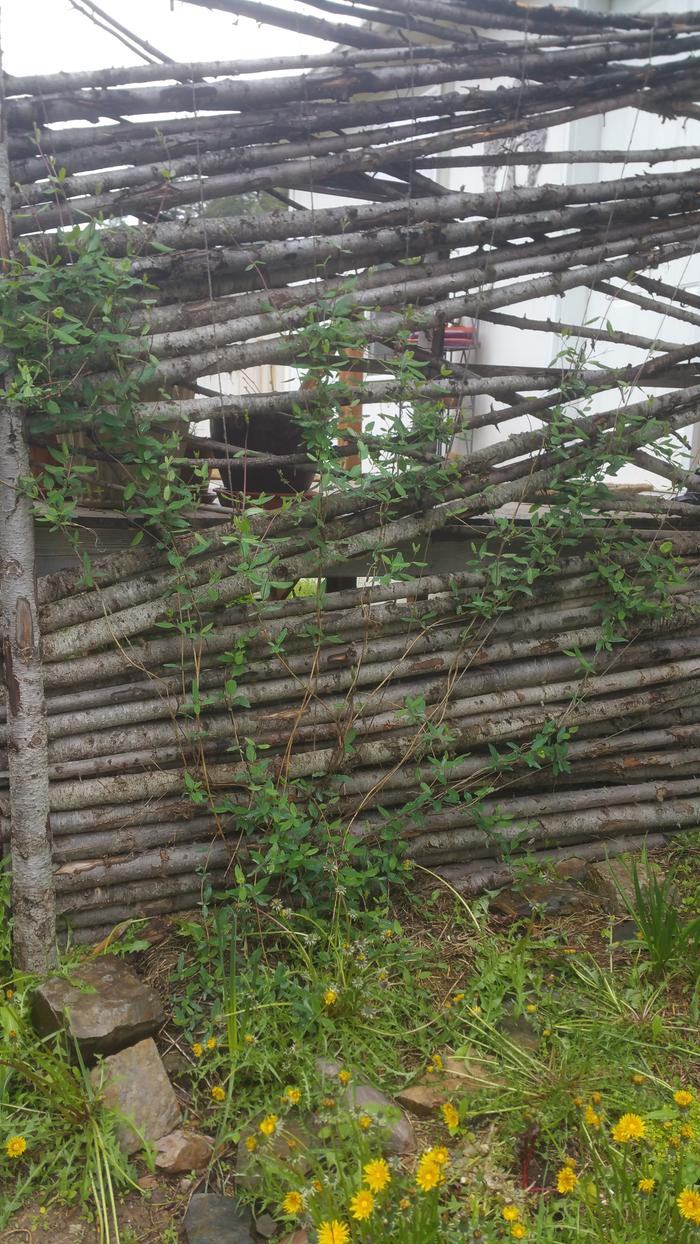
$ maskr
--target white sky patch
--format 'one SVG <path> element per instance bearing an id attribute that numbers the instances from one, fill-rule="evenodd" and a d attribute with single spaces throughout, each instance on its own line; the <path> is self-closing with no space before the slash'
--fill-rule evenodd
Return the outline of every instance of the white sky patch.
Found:
<path id="1" fill-rule="evenodd" d="M 100 7 L 129 29 L 175 61 L 224 60 L 316 53 L 330 50 L 330 46 L 317 39 L 268 26 L 262 27 L 250 19 L 235 17 L 219 10 L 211 10 L 176 0 L 100 0 Z M 11 74 L 50 73 L 145 63 L 144 59 L 137 60 L 133 52 L 73 8 L 69 0 L 3 0 L 0 4 L 0 30 L 5 71 Z M 294 0 L 279 0 L 279 7 L 290 11 L 301 8 Z"/>

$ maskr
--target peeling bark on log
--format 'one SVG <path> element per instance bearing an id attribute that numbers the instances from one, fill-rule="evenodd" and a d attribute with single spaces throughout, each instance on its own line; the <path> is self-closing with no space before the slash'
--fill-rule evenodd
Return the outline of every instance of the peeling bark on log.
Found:
<path id="1" fill-rule="evenodd" d="M 499 839 L 505 844 L 521 842 L 523 847 L 535 845 L 539 848 L 602 839 L 628 833 L 638 833 L 646 828 L 653 832 L 662 829 L 677 830 L 697 825 L 700 814 L 700 797 L 695 796 L 668 802 L 615 807 L 609 810 L 596 808 L 563 817 L 548 816 L 501 827 L 498 832 Z M 445 834 L 424 835 L 413 842 L 411 852 L 417 862 L 431 865 L 488 856 L 493 850 L 493 843 L 482 833 L 464 829 Z"/>
<path id="2" fill-rule="evenodd" d="M 13 928 L 13 948 L 16 967 L 25 972 L 45 972 L 54 959 L 55 916 L 52 874 L 46 720 L 34 562 L 34 535 L 32 505 L 21 483 L 30 473 L 23 412 L 14 401 L 7 401 L 4 382 L 0 389 L 0 491 L 2 498 L 0 518 L 0 633 L 3 675 L 6 694 L 10 785 Z M 6 108 L 0 82 L 0 273 L 11 260 L 10 189 L 6 134 Z"/>
<path id="3" fill-rule="evenodd" d="M 537 859 L 545 868 L 572 858 L 579 858 L 591 863 L 625 854 L 662 849 L 667 843 L 667 836 L 659 834 L 648 834 L 643 836 L 614 837 L 601 843 L 584 843 L 573 846 L 538 852 Z M 486 889 L 495 889 L 507 885 L 514 880 L 516 874 L 514 869 L 494 859 L 480 861 L 476 864 L 456 865 L 438 865 L 435 870 L 436 874 L 463 895 L 472 897 Z"/>

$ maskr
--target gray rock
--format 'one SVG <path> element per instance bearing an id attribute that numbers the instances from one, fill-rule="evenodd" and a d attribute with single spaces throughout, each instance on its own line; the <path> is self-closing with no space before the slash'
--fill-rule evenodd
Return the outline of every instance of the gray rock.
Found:
<path id="1" fill-rule="evenodd" d="M 525 1015 L 513 1015 L 512 1011 L 502 1016 L 495 1027 L 502 1033 L 514 1044 L 526 1051 L 535 1051 L 539 1045 L 539 1036 L 535 1027 Z"/>
<path id="2" fill-rule="evenodd" d="M 254 1237 L 252 1232 L 253 1220 L 249 1210 L 237 1204 L 235 1200 L 212 1193 L 194 1194 L 190 1201 L 184 1221 L 184 1231 L 187 1244 L 254 1244 Z"/>
<path id="3" fill-rule="evenodd" d="M 210 1161 L 213 1145 L 212 1139 L 201 1134 L 178 1129 L 163 1136 L 155 1142 L 155 1161 L 158 1168 L 172 1174 L 204 1169 Z"/>
<path id="4" fill-rule="evenodd" d="M 636 940 L 638 929 L 636 922 L 633 919 L 629 918 L 618 921 L 616 921 L 611 931 L 611 939 L 612 943 L 625 948 L 628 942 Z"/>
<path id="5" fill-rule="evenodd" d="M 255 1219 L 255 1228 L 258 1235 L 265 1239 L 270 1239 L 274 1237 L 278 1228 L 278 1224 L 269 1213 L 263 1213 L 260 1217 Z"/>
<path id="6" fill-rule="evenodd" d="M 363 1110 L 385 1122 L 390 1131 L 383 1145 L 388 1153 L 399 1155 L 412 1154 L 416 1151 L 416 1139 L 412 1123 L 395 1102 L 373 1086 L 367 1083 L 353 1079 L 344 1087 L 337 1079 L 341 1066 L 332 1060 L 322 1058 L 317 1060 L 317 1069 L 324 1078 L 333 1081 L 333 1089 L 342 1105 L 349 1109 Z"/>
<path id="7" fill-rule="evenodd" d="M 153 1039 L 148 1039 L 106 1058 L 90 1073 L 92 1082 L 106 1104 L 132 1123 L 132 1128 L 126 1122 L 117 1129 L 117 1140 L 126 1154 L 134 1153 L 143 1146 L 141 1137 L 152 1143 L 174 1130 L 181 1121 L 181 1111 Z"/>
<path id="8" fill-rule="evenodd" d="M 165 1053 L 162 1057 L 163 1064 L 171 1080 L 177 1081 L 190 1078 L 192 1074 L 192 1063 L 176 1046 Z"/>
<path id="9" fill-rule="evenodd" d="M 155 1033 L 165 1020 L 159 999 L 154 990 L 140 979 L 121 959 L 111 955 L 99 957 L 79 967 L 71 979 L 51 978 L 38 987 L 33 997 L 31 1014 L 34 1027 L 41 1037 L 66 1028 L 78 1044 L 83 1058 L 92 1062 L 96 1055 L 112 1054 L 123 1048 Z"/>

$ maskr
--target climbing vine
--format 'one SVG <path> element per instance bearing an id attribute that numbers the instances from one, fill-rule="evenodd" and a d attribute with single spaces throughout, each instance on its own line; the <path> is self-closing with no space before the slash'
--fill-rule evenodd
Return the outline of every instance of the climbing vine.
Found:
<path id="1" fill-rule="evenodd" d="M 669 621 L 687 573 L 671 541 L 644 542 L 626 521 L 608 514 L 609 484 L 636 446 L 653 442 L 658 453 L 673 457 L 664 421 L 638 404 L 628 409 L 624 388 L 614 422 L 595 416 L 595 387 L 581 381 L 587 355 L 566 345 L 563 354 L 570 373 L 561 404 L 548 409 L 534 465 L 547 471 L 547 488 L 536 490 L 525 514 L 497 513 L 481 538 L 465 532 L 465 552 L 447 613 L 405 605 L 406 649 L 377 667 L 377 683 L 359 685 L 358 672 L 374 660 L 368 638 L 353 638 L 339 687 L 318 718 L 332 763 L 321 771 L 295 766 L 292 752 L 309 704 L 316 710 L 318 672 L 330 669 L 328 652 L 349 645 L 326 598 L 325 568 L 351 554 L 360 506 L 372 508 L 375 538 L 363 547 L 371 583 L 406 583 L 406 597 L 430 569 L 431 533 L 410 517 L 429 512 L 439 524 L 446 509 L 457 532 L 481 492 L 488 510 L 488 457 L 459 453 L 460 407 L 445 401 L 442 380 L 410 344 L 411 314 L 382 365 L 386 373 L 385 397 L 359 427 L 349 428 L 346 413 L 358 394 L 347 363 L 358 355 L 358 322 L 347 280 L 313 307 L 296 342 L 301 387 L 312 399 L 290 415 L 317 477 L 310 495 L 287 496 L 272 510 L 270 496 L 235 495 L 216 535 L 221 554 L 203 576 L 198 567 L 212 539 L 194 518 L 208 468 L 182 449 L 187 430 L 149 419 L 142 404 L 159 362 L 151 353 L 147 314 L 153 293 L 128 263 L 106 256 L 94 227 L 70 235 L 52 261 L 24 254 L 9 274 L 0 314 L 10 379 L 9 398 L 26 408 L 31 438 L 48 456 L 25 482 L 41 517 L 78 544 L 78 510 L 101 461 L 115 467 L 120 507 L 134 526 L 134 542 L 148 538 L 163 548 L 171 572 L 158 631 L 182 639 L 181 696 L 174 715 L 182 744 L 186 793 L 238 846 L 236 868 L 227 881 L 258 904 L 266 904 L 281 885 L 295 900 L 331 908 L 341 894 L 352 907 L 407 876 L 406 841 L 441 815 L 457 810 L 507 859 L 528 840 L 530 826 L 498 806 L 498 792 L 541 768 L 557 777 L 571 770 L 570 743 L 578 731 L 570 710 L 585 703 L 590 674 L 607 670 L 617 647 L 640 629 Z M 599 619 L 589 657 L 576 645 L 560 654 L 574 660 L 575 674 L 566 711 L 542 709 L 539 722 L 501 745 L 496 734 L 475 766 L 468 731 L 452 713 L 480 644 L 524 603 L 554 600 L 562 562 L 573 556 L 598 603 Z M 459 623 L 455 648 L 431 697 L 399 689 L 400 703 L 386 701 L 382 691 L 416 644 L 447 620 Z M 298 712 L 264 718 L 249 697 L 262 659 L 279 667 L 283 698 L 300 702 Z M 222 679 L 201 663 L 222 599 L 244 619 L 233 642 L 217 659 Z M 401 751 L 388 765 L 359 727 L 381 711 Z M 415 776 L 415 792 L 398 804 L 382 798 L 386 780 L 408 766 Z M 351 774 L 374 757 L 387 769 L 362 796 L 349 797 Z M 210 781 L 211 758 L 224 744 L 231 779 L 222 787 Z M 285 625 L 285 606 L 302 591 L 311 606 L 292 627 Z M 239 589 L 222 598 L 222 582 L 232 574 Z M 155 385 L 155 397 L 167 401 L 168 389 Z"/>

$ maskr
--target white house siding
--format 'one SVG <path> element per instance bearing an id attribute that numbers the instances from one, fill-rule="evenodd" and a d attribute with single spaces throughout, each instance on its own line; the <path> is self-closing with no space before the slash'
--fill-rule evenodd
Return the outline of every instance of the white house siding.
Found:
<path id="1" fill-rule="evenodd" d="M 538 183 L 579 183 L 645 174 L 649 167 L 634 161 L 634 149 L 700 144 L 700 123 L 692 120 L 666 120 L 649 113 L 625 109 L 572 122 L 546 131 L 546 150 L 629 150 L 629 157 L 624 164 L 599 163 L 543 166 Z M 698 330 L 660 311 L 645 311 L 619 299 L 612 301 L 608 296 L 581 288 L 504 308 L 508 313 L 576 325 L 589 321 L 597 327 L 609 322 L 616 329 L 680 344 L 692 341 Z M 566 343 L 561 336 L 484 323 L 478 325 L 479 345 L 475 357 L 480 363 L 533 367 L 550 365 Z M 289 367 L 266 367 L 206 381 L 212 387 L 220 387 L 222 392 L 237 393 L 282 389 L 296 382 L 296 373 Z M 596 8 L 607 12 L 682 12 L 688 8 L 688 0 L 586 0 L 585 4 L 573 0 L 572 7 Z M 650 273 L 667 282 L 700 293 L 700 248 L 697 256 L 669 263 Z M 481 191 L 485 187 L 482 168 L 427 170 L 445 188 Z M 607 342 L 596 344 L 593 357 L 610 368 L 644 360 L 646 351 Z M 518 419 L 498 427 L 478 428 L 469 440 L 473 449 L 533 425 L 537 421 Z M 630 465 L 618 475 L 618 481 L 641 483 L 666 490 L 668 482 Z M 294 197 L 303 206 L 337 206 L 341 199 L 320 194 L 309 195 L 298 192 Z M 476 412 L 504 405 L 489 397 L 476 398 Z M 670 162 L 655 165 L 652 172 L 676 171 L 688 165 Z M 696 441 L 693 454 L 684 453 L 679 443 L 679 457 L 684 461 L 700 459 L 700 440 Z M 528 167 L 515 168 L 516 184 L 527 184 Z M 502 189 L 509 170 L 497 171 L 495 190 Z M 620 400 L 617 394 L 595 399 L 601 407 Z M 641 390 L 631 390 L 627 401 L 633 402 L 645 395 Z M 490 38 L 506 37 L 503 31 L 484 30 Z M 366 407 L 365 419 L 375 419 L 377 411 Z M 445 88 L 430 88 L 426 93 L 455 87 L 451 83 Z M 469 155 L 480 149 L 472 147 L 463 150 Z M 613 280 L 616 285 L 624 288 L 623 280 Z M 490 79 L 489 87 L 500 84 Z"/>
<path id="2" fill-rule="evenodd" d="M 623 164 L 602 163 L 543 166 L 539 180 L 557 184 L 606 180 L 648 173 L 649 167 L 634 161 L 634 149 L 700 145 L 700 122 L 681 119 L 668 120 L 630 108 L 579 120 L 547 131 L 546 150 L 629 150 L 629 159 Z M 626 302 L 578 287 L 560 296 L 552 296 L 506 308 L 509 313 L 577 325 L 591 320 L 596 328 L 610 322 L 615 329 L 678 344 L 690 342 L 699 335 L 697 329 L 660 311 L 645 311 Z M 563 337 L 483 323 L 479 328 L 479 362 L 534 366 L 550 364 L 564 345 Z M 648 273 L 670 284 L 700 292 L 700 247 L 698 255 L 675 261 Z M 611 0 L 606 4 L 583 4 L 576 7 L 595 7 L 607 12 L 683 12 L 688 7 L 684 0 L 653 0 L 640 4 L 638 0 Z M 606 366 L 617 367 L 645 359 L 646 351 L 607 342 L 596 344 L 594 357 Z M 453 189 L 483 189 L 482 169 L 447 170 L 442 183 Z M 629 465 L 617 477 L 620 482 L 642 483 L 664 489 L 670 487 L 664 479 Z M 478 429 L 473 440 L 476 447 L 507 433 L 521 431 L 529 424 L 525 419 L 508 423 L 502 428 Z M 653 173 L 676 171 L 688 167 L 687 161 L 655 164 Z M 501 405 L 489 398 L 477 399 L 477 410 Z M 518 184 L 526 184 L 527 168 L 517 169 Z M 632 389 L 627 400 L 633 402 L 645 395 L 642 391 Z M 693 441 L 693 463 L 700 457 L 700 443 Z M 620 398 L 602 398 L 597 403 L 601 408 Z M 624 289 L 626 282 L 614 279 L 612 283 Z M 679 458 L 688 460 L 679 443 Z"/>

